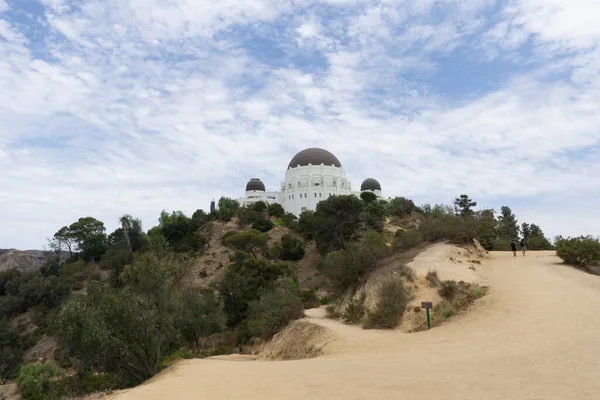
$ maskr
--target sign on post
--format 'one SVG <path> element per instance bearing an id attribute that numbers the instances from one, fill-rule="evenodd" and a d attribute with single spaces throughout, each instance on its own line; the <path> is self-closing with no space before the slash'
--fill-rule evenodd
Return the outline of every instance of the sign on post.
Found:
<path id="1" fill-rule="evenodd" d="M 432 302 L 421 302 L 421 308 L 426 310 L 427 320 L 427 324 L 429 330 L 431 328 L 430 309 L 434 308 L 433 307 Z"/>

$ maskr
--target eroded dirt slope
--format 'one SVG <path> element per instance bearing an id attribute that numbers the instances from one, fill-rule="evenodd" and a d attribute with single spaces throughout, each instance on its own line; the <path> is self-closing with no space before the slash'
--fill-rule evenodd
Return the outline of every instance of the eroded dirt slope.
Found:
<path id="1" fill-rule="evenodd" d="M 600 320 L 597 316 L 597 306 L 600 302 L 600 278 L 562 265 L 552 252 L 530 253 L 526 256 L 514 258 L 511 253 L 493 253 L 476 269 L 482 282 L 491 287 L 490 294 L 482 299 L 466 314 L 458 317 L 450 323 L 428 331 L 415 333 L 368 331 L 322 319 L 322 323 L 339 337 L 328 354 L 314 359 L 290 361 L 269 361 L 187 360 L 145 385 L 117 394 L 112 398 L 117 400 L 190 399 L 204 398 L 217 399 L 390 399 L 409 398 L 413 400 L 453 399 L 596 399 L 600 392 Z"/>

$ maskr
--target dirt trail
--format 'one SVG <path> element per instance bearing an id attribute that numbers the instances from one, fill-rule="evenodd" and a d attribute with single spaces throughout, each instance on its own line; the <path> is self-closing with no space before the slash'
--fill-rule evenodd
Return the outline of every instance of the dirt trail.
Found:
<path id="1" fill-rule="evenodd" d="M 139 387 L 114 396 L 118 400 L 143 399 L 296 399 L 441 399 L 445 400 L 462 399 L 600 399 L 600 319 L 597 312 L 600 301 L 600 278 L 559 264 L 559 260 L 550 252 L 530 252 L 527 256 L 514 258 L 511 253 L 494 253 L 477 268 L 485 285 L 491 286 L 491 293 L 476 304 L 468 314 L 457 317 L 449 323 L 431 330 L 417 333 L 366 331 L 321 318 L 318 311 L 310 311 L 309 319 L 332 330 L 340 337 L 332 343 L 330 354 L 314 359 L 291 361 L 260 361 L 248 362 L 217 360 L 186 360 L 171 371 Z"/>

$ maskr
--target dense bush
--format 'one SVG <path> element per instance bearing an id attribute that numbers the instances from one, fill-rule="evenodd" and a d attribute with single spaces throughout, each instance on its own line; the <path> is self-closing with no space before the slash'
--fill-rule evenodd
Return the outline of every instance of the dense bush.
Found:
<path id="1" fill-rule="evenodd" d="M 289 278 L 296 280 L 297 272 L 294 266 L 288 263 L 279 261 L 269 261 L 246 256 L 242 252 L 240 257 L 236 257 L 233 261 L 226 269 L 224 274 L 220 280 L 218 285 L 218 289 L 224 303 L 224 311 L 227 317 L 227 326 L 234 327 L 238 325 L 247 318 L 249 310 L 250 304 L 258 299 L 262 290 L 269 288 L 280 278 Z"/>
<path id="2" fill-rule="evenodd" d="M 239 201 L 229 198 L 221 197 L 218 202 L 218 208 L 216 212 L 217 218 L 221 220 L 227 221 L 231 220 L 238 210 L 239 208 Z"/>
<path id="3" fill-rule="evenodd" d="M 267 212 L 269 216 L 276 218 L 283 218 L 286 213 L 285 212 L 285 211 L 281 205 L 277 203 L 272 203 L 274 204 L 270 204 L 267 208 Z"/>
<path id="4" fill-rule="evenodd" d="M 310 290 L 304 290 L 300 292 L 300 296 L 303 304 L 304 309 L 318 308 L 321 304 L 320 300 L 319 299 L 314 291 L 309 289 Z"/>
<path id="5" fill-rule="evenodd" d="M 265 219 L 261 217 L 252 224 L 251 228 L 262 232 L 266 232 L 270 230 L 274 227 L 274 224 L 269 219 Z"/>
<path id="6" fill-rule="evenodd" d="M 265 251 L 267 248 L 268 237 L 266 234 L 254 229 L 248 231 L 230 234 L 224 239 L 224 243 L 228 246 L 240 251 L 251 253 L 256 259 L 257 257 L 256 250 Z"/>
<path id="7" fill-rule="evenodd" d="M 176 325 L 183 336 L 194 348 L 198 356 L 201 351 L 201 338 L 206 337 L 224 330 L 226 326 L 226 317 L 223 311 L 221 302 L 213 290 L 209 289 L 188 288 L 182 295 L 182 304 Z"/>
<path id="8" fill-rule="evenodd" d="M 115 289 L 91 285 L 86 295 L 73 295 L 61 310 L 58 319 L 59 330 L 65 355 L 72 358 L 77 371 L 82 374 L 93 369 L 101 370 L 121 376 L 127 382 L 131 384 L 139 383 L 149 378 L 159 371 L 162 358 L 179 345 L 180 334 L 176 328 L 176 316 L 181 314 L 181 296 L 184 278 L 188 275 L 194 259 L 172 254 L 161 256 L 148 252 L 135 255 L 132 263 L 126 267 L 122 275 L 123 289 Z"/>
<path id="9" fill-rule="evenodd" d="M 374 232 L 368 232 L 360 241 L 351 243 L 347 245 L 346 249 L 336 251 L 329 253 L 318 267 L 325 277 L 327 277 L 336 289 L 341 290 L 360 285 L 369 272 L 376 267 L 377 263 L 389 254 L 389 250 L 386 244 L 385 237 L 381 234 Z"/>
<path id="10" fill-rule="evenodd" d="M 252 208 L 255 212 L 260 213 L 261 213 L 267 210 L 268 207 L 266 203 L 262 201 L 255 202 L 257 203 L 252 204 Z"/>
<path id="11" fill-rule="evenodd" d="M 385 207 L 382 203 L 378 202 L 369 202 L 365 207 L 362 214 L 362 219 L 364 222 L 364 228 L 372 230 L 382 233 L 384 225 L 386 213 Z"/>
<path id="12" fill-rule="evenodd" d="M 408 304 L 410 297 L 400 279 L 391 279 L 384 282 L 379 290 L 379 299 L 374 311 L 368 313 L 367 321 L 364 328 L 371 328 L 392 329 L 396 327 L 400 322 Z"/>
<path id="13" fill-rule="evenodd" d="M 587 268 L 598 266 L 600 265 L 600 241 L 596 238 L 589 236 L 579 236 L 581 237 L 567 238 L 558 237 L 555 244 L 557 254 L 565 263 L 580 267 Z"/>
<path id="14" fill-rule="evenodd" d="M 412 200 L 402 197 L 396 197 L 390 201 L 387 205 L 386 211 L 389 216 L 395 216 L 402 217 L 412 213 L 414 211 L 418 212 L 421 211 L 414 203 Z"/>
<path id="15" fill-rule="evenodd" d="M 7 320 L 0 317 L 0 378 L 5 377 L 14 377 L 21 362 L 21 358 L 27 346 L 24 342 L 24 338 L 17 332 L 11 329 L 10 328 Z"/>
<path id="16" fill-rule="evenodd" d="M 259 337 L 266 340 L 270 338 L 286 326 L 290 322 L 303 316 L 303 305 L 298 293 L 297 285 L 293 281 L 287 280 L 282 280 L 272 289 L 263 294 L 258 301 L 251 303 L 248 321 L 248 330 L 251 336 Z"/>
<path id="17" fill-rule="evenodd" d="M 56 380 L 64 377 L 65 372 L 53 363 L 48 360 L 46 363 L 38 365 L 26 365 L 21 368 L 17 381 L 17 385 L 23 400 L 58 400 L 63 398 L 67 394 L 65 388 Z"/>
<path id="18" fill-rule="evenodd" d="M 297 261 L 303 258 L 305 253 L 305 246 L 303 240 L 290 234 L 286 234 L 282 236 L 280 243 L 279 257 L 283 260 Z"/>
<path id="19" fill-rule="evenodd" d="M 527 239 L 527 249 L 530 250 L 536 251 L 537 250 L 554 250 L 554 246 L 552 244 L 548 239 L 543 236 L 532 236 Z"/>
<path id="20" fill-rule="evenodd" d="M 419 246 L 424 242 L 423 235 L 420 231 L 416 230 L 403 230 L 399 229 L 395 234 L 394 244 L 394 248 L 398 251 L 406 251 Z"/>
<path id="21" fill-rule="evenodd" d="M 377 199 L 377 197 L 375 193 L 367 191 L 365 191 L 360 194 L 360 198 L 367 203 L 375 202 Z"/>
<path id="22" fill-rule="evenodd" d="M 318 203 L 316 209 L 312 217 L 312 221 L 308 221 L 306 229 L 312 229 L 312 235 L 314 238 L 318 249 L 321 253 L 325 253 L 343 249 L 347 244 L 356 240 L 360 237 L 363 219 L 363 210 L 365 206 L 364 202 L 355 196 L 351 195 L 341 195 L 339 196 L 332 196 L 325 200 Z M 300 223 L 302 227 L 303 217 L 310 215 L 305 211 L 301 216 Z"/>
<path id="23" fill-rule="evenodd" d="M 252 224 L 262 218 L 261 214 L 252 208 L 246 207 L 240 207 L 237 212 L 238 224 L 242 226 Z"/>

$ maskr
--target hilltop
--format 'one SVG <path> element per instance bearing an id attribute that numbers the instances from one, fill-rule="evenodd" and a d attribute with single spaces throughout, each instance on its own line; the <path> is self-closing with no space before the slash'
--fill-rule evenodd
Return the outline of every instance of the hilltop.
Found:
<path id="1" fill-rule="evenodd" d="M 474 202 L 465 195 L 458 197 L 453 207 L 438 205 L 416 206 L 411 200 L 398 197 L 385 202 L 368 193 L 363 196 L 332 196 L 318 203 L 315 211 L 305 211 L 298 217 L 284 211 L 280 205 L 257 202 L 241 208 L 235 200 L 222 198 L 216 211 L 210 214 L 198 209 L 190 218 L 180 211 L 161 212 L 158 225 L 144 231 L 140 220 L 124 214 L 117 230 L 107 234 L 103 222 L 87 216 L 57 230 L 50 244 L 53 250 L 38 268 L 14 268 L 0 273 L 0 335 L 5 338 L 1 352 L 7 355 L 0 363 L 0 374 L 17 378 L 25 400 L 42 397 L 29 383 L 43 381 L 49 396 L 73 396 L 137 386 L 184 359 L 219 357 L 226 360 L 243 358 L 269 360 L 310 358 L 345 354 L 355 339 L 368 344 L 364 349 L 389 345 L 372 339 L 401 333 L 420 336 L 427 328 L 420 302 L 432 301 L 432 329 L 441 329 L 468 314 L 473 304 L 483 301 L 490 289 L 484 267 L 488 251 L 507 250 L 517 234 L 521 233 L 530 250 L 554 248 L 536 224 L 519 224 L 508 206 L 498 215 L 492 210 L 473 211 Z M 589 237 L 557 239 L 557 254 L 566 261 L 586 269 L 597 261 L 592 251 L 599 242 Z M 59 250 L 69 257 L 55 257 Z"/>

